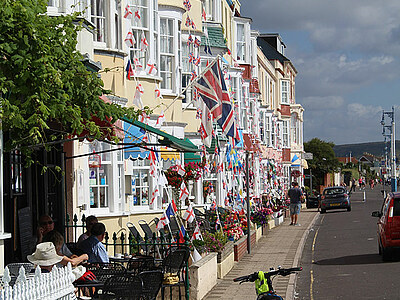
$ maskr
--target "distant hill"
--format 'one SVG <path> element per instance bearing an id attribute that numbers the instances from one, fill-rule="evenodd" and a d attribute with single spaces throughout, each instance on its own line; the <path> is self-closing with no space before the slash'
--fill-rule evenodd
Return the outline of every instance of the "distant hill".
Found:
<path id="1" fill-rule="evenodd" d="M 336 157 L 349 157 L 351 151 L 351 156 L 358 159 L 362 156 L 365 151 L 373 155 L 378 156 L 384 156 L 384 141 L 381 142 L 374 142 L 354 144 L 335 145 L 333 149 L 335 153 Z M 396 156 L 399 157 L 400 153 L 400 141 L 396 139 Z M 390 148 L 387 150 L 390 151 Z"/>

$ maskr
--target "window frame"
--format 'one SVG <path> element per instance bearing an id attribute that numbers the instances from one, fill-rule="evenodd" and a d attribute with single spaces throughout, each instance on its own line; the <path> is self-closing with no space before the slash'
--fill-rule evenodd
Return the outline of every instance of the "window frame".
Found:
<path id="1" fill-rule="evenodd" d="M 176 53 L 174 52 L 178 49 L 175 49 L 175 23 L 176 19 L 162 16 L 160 19 L 160 28 L 159 32 L 160 44 L 160 52 L 159 50 L 160 62 L 159 73 L 161 78 L 163 79 L 160 85 L 160 88 L 165 91 L 174 92 L 174 74 Z M 172 32 L 162 33 L 162 22 L 164 21 L 171 22 L 171 26 Z M 163 52 L 163 38 L 170 39 L 171 43 L 170 44 L 171 47 L 170 52 Z M 172 66 L 169 68 L 164 68 L 163 62 L 163 58 L 170 60 L 169 64 Z M 170 79 L 168 81 L 170 86 L 166 85 L 167 83 L 168 74 L 170 75 Z"/>
<path id="2" fill-rule="evenodd" d="M 289 105 L 290 103 L 290 81 L 285 79 L 282 79 L 281 82 L 281 104 Z"/>

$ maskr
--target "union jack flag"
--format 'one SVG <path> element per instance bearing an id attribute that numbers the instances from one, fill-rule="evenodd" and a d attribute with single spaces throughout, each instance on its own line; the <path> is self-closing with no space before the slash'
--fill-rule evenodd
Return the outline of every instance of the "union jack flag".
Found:
<path id="1" fill-rule="evenodd" d="M 219 60 L 217 60 L 199 80 L 195 84 L 195 86 L 203 100 L 209 109 L 213 117 L 221 127 L 225 135 L 238 139 L 234 115 L 234 111 L 229 97 L 229 93 L 227 90 L 223 74 L 220 67 Z"/>
<path id="2" fill-rule="evenodd" d="M 217 206 L 215 200 L 213 200 L 213 201 L 210 208 L 213 210 L 217 209 Z"/>
<path id="3" fill-rule="evenodd" d="M 202 115 L 202 112 L 200 108 L 198 108 L 196 114 L 196 119 L 201 119 Z"/>
<path id="4" fill-rule="evenodd" d="M 189 54 L 189 63 L 193 63 L 194 62 L 195 58 L 194 54 L 191 52 Z"/>
<path id="5" fill-rule="evenodd" d="M 197 76 L 197 74 L 195 70 L 193 70 L 191 74 L 191 77 L 190 81 L 193 81 Z"/>
<path id="6" fill-rule="evenodd" d="M 201 42 L 200 39 L 199 39 L 196 37 L 195 36 L 194 43 L 194 47 L 198 48 L 199 47 Z"/>
<path id="7" fill-rule="evenodd" d="M 195 66 L 198 66 L 200 63 L 201 62 L 201 58 L 199 57 L 195 59 L 194 60 L 193 62 Z"/>
<path id="8" fill-rule="evenodd" d="M 189 0 L 184 0 L 183 2 L 184 6 L 188 12 L 191 8 L 191 4 Z"/>
<path id="9" fill-rule="evenodd" d="M 192 23 L 192 21 L 189 16 L 187 16 L 185 24 L 186 27 L 190 27 Z"/>
<path id="10" fill-rule="evenodd" d="M 189 33 L 187 44 L 188 45 L 192 44 L 194 42 L 193 39 L 192 35 L 190 34 Z"/>

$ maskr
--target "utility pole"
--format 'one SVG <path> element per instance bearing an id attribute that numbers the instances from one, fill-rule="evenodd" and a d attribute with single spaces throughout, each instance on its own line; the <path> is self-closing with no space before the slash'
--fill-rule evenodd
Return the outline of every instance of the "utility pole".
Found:
<path id="1" fill-rule="evenodd" d="M 394 106 L 393 106 L 391 111 L 383 111 L 382 113 L 382 117 L 381 124 L 383 128 L 382 134 L 383 134 L 385 141 L 385 145 L 388 139 L 390 141 L 391 153 L 390 161 L 391 177 L 391 188 L 392 192 L 396 192 L 397 190 L 397 184 L 396 163 L 395 140 L 395 115 Z M 388 116 L 391 120 L 390 125 L 386 125 L 385 122 L 385 116 Z"/>

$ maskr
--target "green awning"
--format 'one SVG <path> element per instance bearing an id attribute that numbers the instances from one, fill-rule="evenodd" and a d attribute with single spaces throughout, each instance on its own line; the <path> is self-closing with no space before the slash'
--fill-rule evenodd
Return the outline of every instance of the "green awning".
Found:
<path id="1" fill-rule="evenodd" d="M 201 156 L 199 154 L 195 153 L 194 153 L 189 152 L 184 154 L 184 159 L 185 163 L 188 162 L 193 162 L 200 163 L 201 161 Z"/>
<path id="2" fill-rule="evenodd" d="M 125 117 L 124 116 L 121 120 L 136 126 L 161 137 L 158 141 L 161 146 L 169 147 L 177 150 L 180 152 L 192 152 L 192 153 L 201 151 L 187 138 L 183 139 L 178 138 L 151 126 L 136 120 L 133 121 Z"/>

